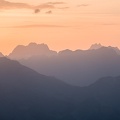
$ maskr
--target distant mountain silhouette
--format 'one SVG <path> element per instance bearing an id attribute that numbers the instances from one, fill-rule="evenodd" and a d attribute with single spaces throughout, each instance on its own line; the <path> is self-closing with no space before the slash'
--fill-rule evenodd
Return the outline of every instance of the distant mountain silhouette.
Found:
<path id="1" fill-rule="evenodd" d="M 30 58 L 30 57 L 39 55 L 44 56 L 48 56 L 55 55 L 58 53 L 55 51 L 50 50 L 46 44 L 42 44 L 30 43 L 30 44 L 26 46 L 20 45 L 19 45 L 12 51 L 13 52 L 9 54 L 9 58 L 16 59 L 25 59 Z"/>
<path id="2" fill-rule="evenodd" d="M 104 47 L 99 43 L 100 44 L 95 43 L 94 45 L 93 43 L 89 49 L 91 50 L 96 49 L 100 49 L 98 48 Z"/>
<path id="3" fill-rule="evenodd" d="M 4 57 L 4 56 L 0 51 L 0 57 Z"/>
<path id="4" fill-rule="evenodd" d="M 120 120 L 120 77 L 108 77 L 100 79 L 98 81 L 91 85 L 87 87 L 77 87 L 69 85 L 61 81 L 56 79 L 53 77 L 49 77 L 39 74 L 31 69 L 28 68 L 22 65 L 15 61 L 10 60 L 6 58 L 0 58 L 0 119 L 3 120 Z"/>
<path id="5" fill-rule="evenodd" d="M 107 47 L 105 46 L 104 46 L 99 43 L 100 44 L 95 43 L 94 45 L 93 43 L 89 49 L 90 50 L 94 50 L 99 49 L 103 47 Z M 107 46 L 112 49 L 119 55 L 120 55 L 120 51 L 119 48 L 110 46 Z"/>
<path id="6" fill-rule="evenodd" d="M 50 76 L 54 76 L 59 79 L 63 80 L 63 81 L 73 85 L 84 86 L 85 86 L 89 85 L 93 83 L 98 79 L 105 76 L 117 76 L 119 75 L 120 67 L 120 57 L 113 48 L 109 47 L 101 47 L 103 48 L 92 50 L 75 50 L 77 51 L 66 50 L 60 51 L 57 55 L 51 56 L 34 56 L 28 59 L 24 60 L 19 60 L 22 64 L 29 67 L 42 74 L 44 74 Z"/>
<path id="7" fill-rule="evenodd" d="M 54 51 L 50 50 L 46 44 L 41 44 L 31 43 L 27 46 L 17 46 L 9 56 L 8 55 L 9 58 L 17 60 L 24 65 L 31 68 L 40 73 L 46 75 L 50 76 L 54 76 L 59 79 L 63 80 L 63 81 L 73 85 L 81 86 L 85 86 L 89 85 L 93 83 L 98 79 L 104 76 L 108 76 L 110 75 L 115 76 L 119 75 L 120 67 L 120 51 L 117 47 L 113 47 L 109 46 L 110 47 L 104 47 L 103 48 L 101 44 L 93 44 L 89 50 L 79 50 L 73 51 L 68 49 L 61 51 L 58 53 Z"/>
<path id="8" fill-rule="evenodd" d="M 107 46 L 112 49 L 119 55 L 120 55 L 120 51 L 118 47 L 115 47 Z"/>

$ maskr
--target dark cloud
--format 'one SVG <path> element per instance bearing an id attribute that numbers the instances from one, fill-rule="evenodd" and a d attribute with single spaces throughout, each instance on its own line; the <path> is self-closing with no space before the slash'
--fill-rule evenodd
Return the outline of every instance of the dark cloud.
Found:
<path id="1" fill-rule="evenodd" d="M 34 13 L 36 13 L 36 14 L 40 12 L 40 9 L 36 9 L 35 8 Z"/>

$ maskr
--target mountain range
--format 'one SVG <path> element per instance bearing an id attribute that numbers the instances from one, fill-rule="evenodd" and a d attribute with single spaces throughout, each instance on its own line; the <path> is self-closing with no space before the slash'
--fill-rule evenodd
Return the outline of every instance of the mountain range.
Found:
<path id="1" fill-rule="evenodd" d="M 0 51 L 0 57 L 4 57 L 4 56 Z"/>
<path id="2" fill-rule="evenodd" d="M 26 46 L 22 45 L 18 45 L 12 52 L 12 53 L 9 54 L 9 58 L 18 60 L 21 59 L 27 59 L 31 57 L 40 55 L 41 56 L 48 56 L 55 55 L 58 53 L 55 51 L 50 50 L 46 44 L 41 44 L 31 43 Z"/>
<path id="3" fill-rule="evenodd" d="M 106 47 L 104 46 L 99 43 L 100 44 L 95 43 L 94 45 L 93 43 L 89 49 L 90 50 L 94 50 L 99 49 L 103 47 Z M 114 50 L 118 55 L 120 55 L 120 51 L 118 47 L 107 46 L 109 47 L 107 48 L 110 48 Z"/>
<path id="4" fill-rule="evenodd" d="M 91 50 L 94 49 L 98 49 L 102 47 L 105 47 L 103 46 L 99 43 L 100 44 L 94 43 L 96 44 L 92 44 L 89 49 Z"/>
<path id="5" fill-rule="evenodd" d="M 50 50 L 46 44 L 41 44 L 31 43 L 27 46 L 17 46 L 13 51 L 8 57 L 11 59 L 17 60 L 22 64 L 42 74 L 49 76 L 53 76 L 63 81 L 72 85 L 83 86 L 87 86 L 93 83 L 98 79 L 102 77 L 109 76 L 117 76 L 119 75 L 120 67 L 120 51 L 118 48 L 114 47 L 105 47 L 100 44 L 95 44 L 90 47 L 90 49 L 86 50 L 77 50 L 73 51 L 68 49 L 57 52 Z"/>
<path id="6" fill-rule="evenodd" d="M 89 86 L 85 87 L 80 87 L 74 86 L 67 84 L 64 82 L 53 77 L 46 76 L 38 73 L 33 70 L 22 65 L 19 62 L 11 60 L 7 58 L 1 57 L 0 60 L 0 115 L 0 119 L 3 120 L 41 120 L 39 119 L 46 120 L 101 120 L 119 120 L 120 118 L 120 77 L 108 77 L 102 78 L 98 80 L 93 84 Z"/>

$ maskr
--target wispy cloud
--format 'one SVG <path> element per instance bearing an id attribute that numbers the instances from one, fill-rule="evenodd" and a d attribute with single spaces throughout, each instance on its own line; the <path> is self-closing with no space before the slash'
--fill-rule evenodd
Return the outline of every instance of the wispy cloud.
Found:
<path id="1" fill-rule="evenodd" d="M 70 26 L 55 25 L 43 24 L 32 24 L 30 25 L 26 25 L 14 26 L 0 27 L 1 28 L 60 28 L 65 27 L 63 28 L 68 27 Z"/>
<path id="2" fill-rule="evenodd" d="M 88 4 L 81 4 L 77 5 L 77 7 L 86 7 L 90 5 Z"/>
<path id="3" fill-rule="evenodd" d="M 63 2 L 47 2 L 42 4 L 41 4 L 37 6 L 35 6 L 35 8 L 44 9 L 57 9 L 59 7 L 55 5 L 62 5 L 67 3 Z"/>
<path id="4" fill-rule="evenodd" d="M 48 4 L 51 5 L 49 4 L 53 5 L 66 4 L 65 2 L 48 2 L 44 4 Z"/>
<path id="5" fill-rule="evenodd" d="M 64 9 L 62 10 L 66 9 L 69 9 L 71 7 L 58 7 L 58 9 Z"/>
<path id="6" fill-rule="evenodd" d="M 37 6 L 34 6 L 34 8 L 41 9 L 53 9 L 57 8 L 53 5 L 49 4 L 41 4 Z"/>
<path id="7" fill-rule="evenodd" d="M 15 2 L 11 2 L 4 0 L 0 0 L 0 9 L 17 9 L 15 8 L 19 9 L 24 8 L 29 9 L 33 8 L 33 6 L 26 3 L 21 3 Z"/>
<path id="8" fill-rule="evenodd" d="M 103 23 L 99 25 L 108 26 L 113 26 L 120 25 L 120 24 L 114 23 Z"/>
<path id="9" fill-rule="evenodd" d="M 46 9 L 53 9 L 57 8 L 56 5 L 62 5 L 67 3 L 63 2 L 47 2 L 36 6 L 27 4 L 28 3 L 11 2 L 10 2 L 6 0 L 0 0 L 0 9 L 17 9 L 15 8 L 19 9 L 23 8 L 30 9 L 41 9 L 39 10 Z"/>
<path id="10" fill-rule="evenodd" d="M 60 10 L 65 9 L 69 8 L 67 7 L 61 6 L 67 3 L 63 2 L 49 2 L 43 3 L 39 5 L 34 6 L 36 5 L 31 5 L 26 3 L 14 2 L 10 2 L 6 0 L 0 0 L 0 9 L 6 9 L 4 10 L 11 9 L 24 9 L 22 8 L 26 9 L 30 9 L 34 10 L 35 15 L 36 14 L 41 12 L 41 10 L 46 9 L 48 10 L 49 8 L 49 10 L 54 9 L 62 9 Z M 50 14 L 52 12 L 47 12 L 47 14 Z"/>
<path id="11" fill-rule="evenodd" d="M 47 14 L 52 14 L 52 11 L 50 10 L 45 13 Z"/>

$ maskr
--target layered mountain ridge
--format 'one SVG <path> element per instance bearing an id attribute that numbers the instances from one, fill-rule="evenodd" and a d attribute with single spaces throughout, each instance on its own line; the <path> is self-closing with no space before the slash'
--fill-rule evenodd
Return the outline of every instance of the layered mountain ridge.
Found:
<path id="1" fill-rule="evenodd" d="M 53 77 L 49 77 L 38 73 L 33 70 L 26 67 L 22 65 L 16 61 L 10 60 L 6 58 L 0 58 L 0 77 L 1 75 L 0 82 L 0 115 L 0 119 L 5 120 L 15 119 L 20 120 L 41 120 L 39 119 L 46 120 L 51 120 L 49 119 L 56 120 L 56 119 L 63 120 L 63 119 L 70 120 L 91 120 L 95 119 L 104 120 L 114 120 L 112 119 L 119 120 L 120 118 L 120 76 L 116 77 L 107 77 L 100 79 L 93 84 L 87 87 L 78 87 L 69 85 Z"/>
<path id="2" fill-rule="evenodd" d="M 50 50 L 46 44 L 41 44 L 31 43 L 26 46 L 22 45 L 18 45 L 12 52 L 12 53 L 9 54 L 9 58 L 18 60 L 19 59 L 27 59 L 31 57 L 40 55 L 43 56 L 48 56 L 55 55 L 58 53 L 55 51 Z"/>
<path id="3" fill-rule="evenodd" d="M 19 46 L 14 49 L 12 53 L 8 56 L 9 58 L 17 60 L 22 64 L 33 69 L 38 72 L 45 75 L 52 76 L 53 76 L 63 81 L 72 85 L 82 86 L 86 86 L 91 84 L 95 82 L 98 79 L 102 77 L 109 76 L 117 76 L 119 75 L 120 67 L 120 60 L 119 49 L 114 47 L 105 47 L 100 44 L 98 44 L 92 45 L 92 49 L 84 50 L 77 50 L 73 51 L 68 49 L 60 51 L 58 53 L 49 49 L 47 45 L 43 44 L 30 43 L 28 46 Z M 20 53 L 18 52 L 19 50 L 20 52 Z"/>

